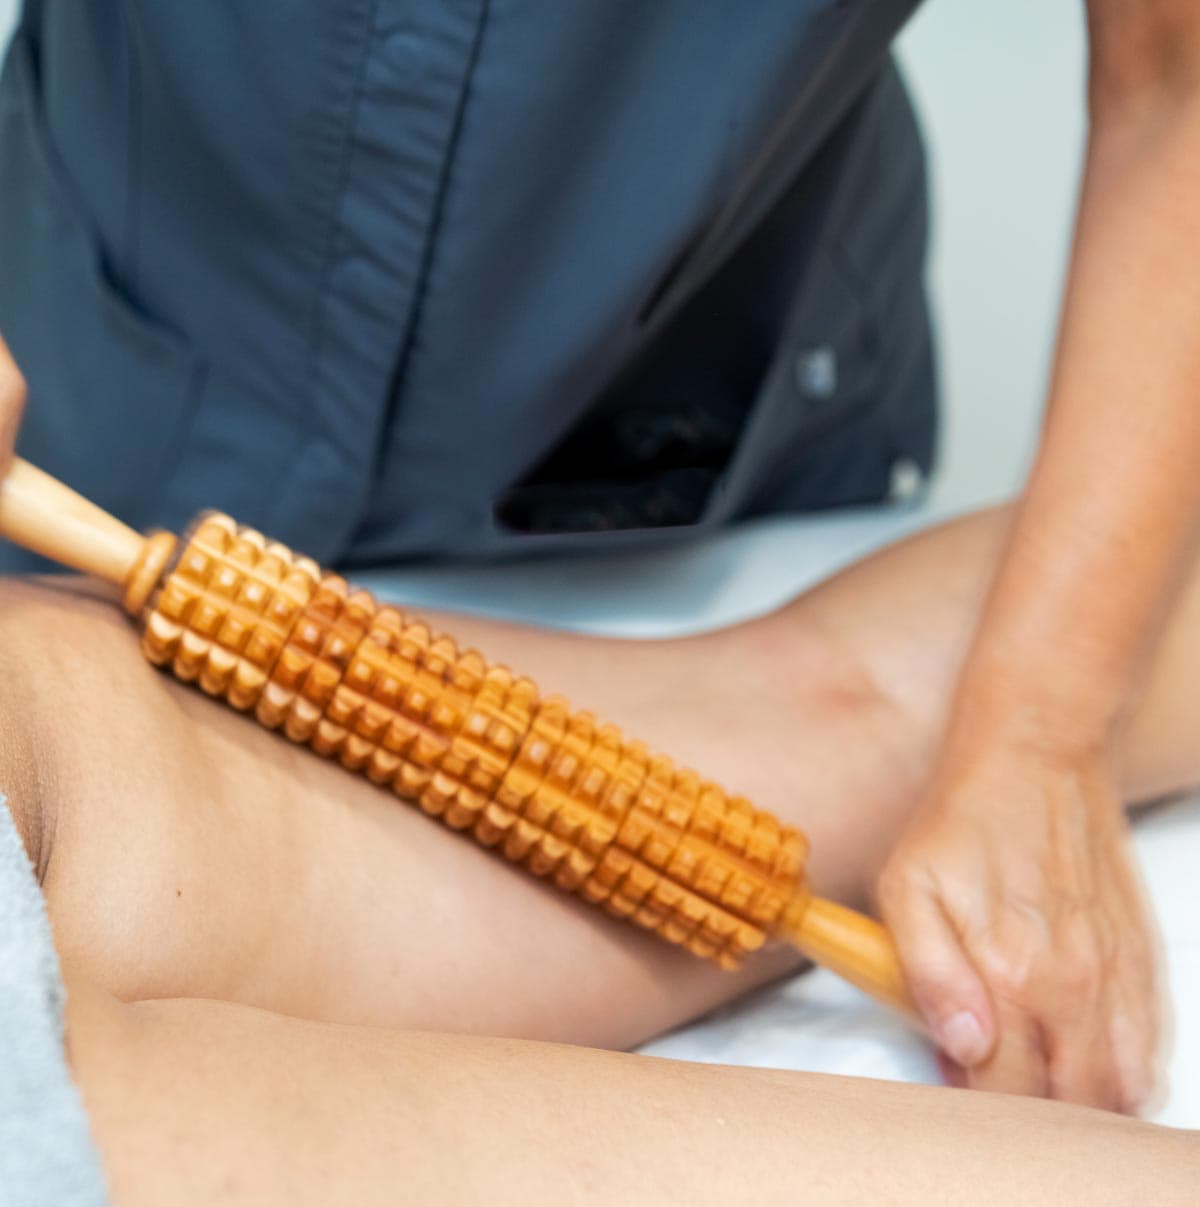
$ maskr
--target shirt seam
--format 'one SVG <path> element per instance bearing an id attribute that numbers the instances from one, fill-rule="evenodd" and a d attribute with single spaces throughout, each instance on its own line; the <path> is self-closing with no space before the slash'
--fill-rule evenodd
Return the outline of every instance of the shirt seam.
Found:
<path id="1" fill-rule="evenodd" d="M 450 178 L 456 161 L 466 114 L 481 53 L 485 30 L 489 20 L 491 0 L 482 0 L 459 91 L 459 95 L 447 139 L 419 260 L 411 308 L 387 391 L 387 406 L 371 470 L 372 483 L 377 482 L 382 474 L 400 406 L 400 402 L 422 321 L 450 189 Z"/>

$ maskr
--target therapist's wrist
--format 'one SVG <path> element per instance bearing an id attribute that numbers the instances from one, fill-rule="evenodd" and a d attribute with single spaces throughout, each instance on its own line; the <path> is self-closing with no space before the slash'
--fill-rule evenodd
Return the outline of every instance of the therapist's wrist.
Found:
<path id="1" fill-rule="evenodd" d="M 972 652 L 964 667 L 956 693 L 947 743 L 1000 746 L 1049 758 L 1075 759 L 1096 757 L 1108 747 L 1130 694 L 1131 684 L 1107 669 L 1076 664 L 1068 655 L 1050 645 L 1035 653 L 1017 655 L 1015 651 L 984 645 Z"/>

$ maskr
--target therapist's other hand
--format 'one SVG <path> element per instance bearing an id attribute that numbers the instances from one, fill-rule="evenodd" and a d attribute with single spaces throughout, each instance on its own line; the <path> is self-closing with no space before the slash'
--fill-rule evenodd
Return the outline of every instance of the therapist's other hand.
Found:
<path id="1" fill-rule="evenodd" d="M 967 1086 L 1048 1097 L 1114 1110 L 1135 1112 L 1154 1091 L 1160 1017 L 1154 932 L 1132 857 L 1128 828 L 1107 762 L 1101 752 L 1064 753 L 1014 748 L 1010 743 L 966 741 L 947 747 L 929 795 L 895 848 L 878 882 L 878 905 L 895 938 L 915 1002 L 942 1051 L 963 1069 Z"/>
<path id="2" fill-rule="evenodd" d="M 25 407 L 26 395 L 25 383 L 2 337 L 0 337 L 0 482 L 4 478 L 10 466 L 17 434 Z"/>

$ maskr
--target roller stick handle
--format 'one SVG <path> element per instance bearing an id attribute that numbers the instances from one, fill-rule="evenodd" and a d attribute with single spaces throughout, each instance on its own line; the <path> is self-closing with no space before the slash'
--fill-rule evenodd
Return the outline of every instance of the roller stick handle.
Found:
<path id="1" fill-rule="evenodd" d="M 17 456 L 0 485 L 0 536 L 62 565 L 124 587 L 125 609 L 135 616 L 140 613 L 174 551 L 176 539 L 168 533 L 155 533 L 146 538 L 48 474 Z"/>
<path id="2" fill-rule="evenodd" d="M 0 536 L 58 563 L 114 583 L 123 584 L 137 562 L 145 542 L 143 536 L 47 474 L 22 459 L 14 457 L 11 468 L 0 486 Z"/>
<path id="3" fill-rule="evenodd" d="M 909 993 L 895 944 L 887 930 L 875 920 L 837 903 L 817 897 L 810 897 L 799 902 L 786 915 L 780 928 L 782 935 L 811 960 L 829 969 L 880 1002 L 892 1007 L 915 1022 L 921 1020 Z"/>

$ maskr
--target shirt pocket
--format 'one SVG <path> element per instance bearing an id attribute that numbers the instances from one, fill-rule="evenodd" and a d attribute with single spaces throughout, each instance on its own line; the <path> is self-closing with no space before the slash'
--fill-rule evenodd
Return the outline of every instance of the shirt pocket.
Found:
<path id="1" fill-rule="evenodd" d="M 30 384 L 30 398 L 18 445 L 20 453 L 138 528 L 154 523 L 159 496 L 182 447 L 188 419 L 198 405 L 205 375 L 203 364 L 180 336 L 142 312 L 114 282 L 97 228 L 56 149 L 43 113 L 34 48 L 27 36 L 19 33 L 11 45 L 0 86 L 0 325 Z"/>

